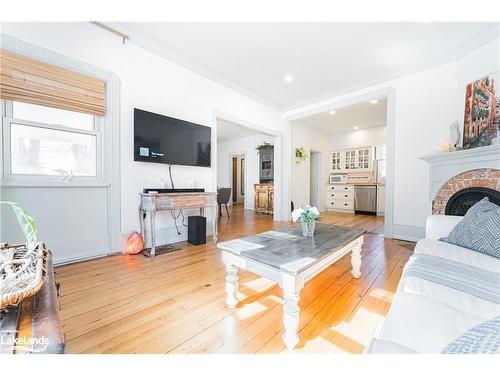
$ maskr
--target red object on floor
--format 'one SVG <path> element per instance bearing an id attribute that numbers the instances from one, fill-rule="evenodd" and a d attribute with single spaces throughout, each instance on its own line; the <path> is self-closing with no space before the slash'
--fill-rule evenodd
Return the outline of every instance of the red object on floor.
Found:
<path id="1" fill-rule="evenodd" d="M 132 255 L 140 253 L 144 248 L 144 241 L 141 233 L 134 231 L 127 237 L 126 244 L 125 253 L 128 254 Z"/>

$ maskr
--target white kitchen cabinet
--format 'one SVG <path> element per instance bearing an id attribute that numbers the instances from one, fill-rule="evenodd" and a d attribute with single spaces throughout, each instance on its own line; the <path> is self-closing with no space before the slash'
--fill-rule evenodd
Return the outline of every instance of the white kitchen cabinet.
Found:
<path id="1" fill-rule="evenodd" d="M 354 212 L 354 189 L 353 185 L 335 184 L 328 184 L 326 187 L 325 207 L 326 206 L 327 211 Z"/>
<path id="2" fill-rule="evenodd" d="M 377 186 L 377 215 L 380 216 L 384 216 L 385 214 L 385 186 Z"/>
<path id="3" fill-rule="evenodd" d="M 329 166 L 330 172 L 349 172 L 368 171 L 372 169 L 373 152 L 372 147 L 364 147 L 360 148 L 341 150 L 337 150 L 330 153 L 330 164 Z"/>
<path id="4" fill-rule="evenodd" d="M 342 169 L 342 152 L 340 151 L 335 151 L 331 153 L 330 154 L 330 171 L 334 172 L 341 171 Z"/>

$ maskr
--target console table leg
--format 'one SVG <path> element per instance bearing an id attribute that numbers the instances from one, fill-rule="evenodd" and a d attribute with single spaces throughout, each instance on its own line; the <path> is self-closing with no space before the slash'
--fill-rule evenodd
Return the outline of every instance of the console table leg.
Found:
<path id="1" fill-rule="evenodd" d="M 150 210 L 150 215 L 151 235 L 151 245 L 150 258 L 154 258 L 155 256 L 156 239 L 155 228 L 155 221 L 156 211 L 152 210 L 151 212 Z"/>
<path id="2" fill-rule="evenodd" d="M 351 255 L 352 273 L 353 277 L 358 279 L 361 275 L 360 269 L 362 262 L 361 252 L 362 242 L 363 244 L 362 239 L 359 239 L 354 247 L 353 247 Z"/>
<path id="3" fill-rule="evenodd" d="M 214 211 L 213 220 L 213 238 L 214 242 L 218 242 L 217 241 L 218 232 L 217 234 L 218 226 L 217 228 L 218 215 L 218 211 L 217 206 L 214 206 L 213 213 Z"/>
<path id="4" fill-rule="evenodd" d="M 144 239 L 145 239 L 144 226 L 144 211 L 141 209 L 139 209 L 139 218 L 140 228 L 140 232 L 143 238 Z"/>
<path id="5" fill-rule="evenodd" d="M 225 285 L 227 294 L 226 303 L 231 309 L 236 307 L 238 302 L 237 298 L 238 284 L 238 275 L 237 277 L 238 268 L 231 264 L 226 264 L 226 280 Z"/>
<path id="6" fill-rule="evenodd" d="M 300 319 L 300 309 L 298 305 L 300 297 L 300 293 L 285 291 L 287 290 L 283 290 L 284 298 L 283 312 L 283 316 L 284 330 L 283 339 L 288 349 L 293 349 L 299 342 L 299 337 L 297 333 Z"/>

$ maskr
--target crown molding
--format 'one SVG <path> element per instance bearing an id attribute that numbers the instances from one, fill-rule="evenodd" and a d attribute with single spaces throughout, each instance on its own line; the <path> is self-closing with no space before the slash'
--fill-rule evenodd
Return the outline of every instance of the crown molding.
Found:
<path id="1" fill-rule="evenodd" d="M 128 42 L 132 43 L 173 63 L 191 71 L 203 77 L 232 90 L 240 94 L 248 97 L 272 108 L 280 112 L 284 112 L 284 106 L 236 82 L 223 74 L 208 67 L 201 62 L 186 55 L 174 48 L 150 35 L 139 30 L 135 27 L 128 23 L 118 22 L 100 22 L 103 24 L 119 31 L 125 34 L 129 37 Z"/>
<path id="2" fill-rule="evenodd" d="M 129 23 L 119 22 L 104 22 L 102 23 L 129 36 L 129 42 L 147 50 L 201 76 L 217 83 L 240 94 L 248 97 L 281 112 L 285 115 L 289 112 L 294 112 L 308 106 L 340 96 L 383 84 L 390 81 L 456 61 L 469 53 L 500 36 L 500 22 L 492 25 L 479 33 L 461 45 L 445 56 L 380 78 L 359 83 L 340 90 L 336 90 L 307 99 L 291 106 L 285 106 L 239 83 L 227 76 L 208 67 L 203 63 L 186 55 L 152 36 L 139 30 Z"/>

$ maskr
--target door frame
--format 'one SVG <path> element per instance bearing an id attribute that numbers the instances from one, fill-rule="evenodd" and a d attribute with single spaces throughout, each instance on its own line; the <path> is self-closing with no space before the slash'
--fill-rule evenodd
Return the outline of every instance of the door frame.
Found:
<path id="1" fill-rule="evenodd" d="M 379 89 L 364 92 L 360 94 L 356 93 L 344 95 L 291 111 L 284 114 L 285 123 L 283 125 L 284 133 L 284 137 L 288 151 L 286 154 L 289 156 L 284 159 L 284 184 L 289 188 L 285 190 L 283 200 L 290 200 L 291 194 L 291 188 L 289 183 L 291 174 L 292 160 L 291 144 L 290 140 L 291 134 L 291 122 L 312 115 L 321 113 L 370 100 L 386 98 L 387 102 L 386 113 L 386 155 L 387 165 L 386 182 L 385 205 L 384 228 L 384 236 L 388 238 L 392 238 L 394 229 L 394 181 L 395 147 L 396 109 L 396 89 L 390 85 Z"/>
<path id="2" fill-rule="evenodd" d="M 286 199 L 289 199 L 287 177 L 283 167 L 287 164 L 285 160 L 289 157 L 287 135 L 281 130 L 272 129 L 241 119 L 230 114 L 215 110 L 213 114 L 211 142 L 211 162 L 213 174 L 213 189 L 216 190 L 217 186 L 217 125 L 219 120 L 224 120 L 229 121 L 256 131 L 273 137 L 274 149 L 274 208 L 273 221 L 289 220 L 289 211 L 290 201 L 286 204 Z"/>
<path id="3" fill-rule="evenodd" d="M 245 151 L 236 151 L 234 152 L 229 153 L 228 157 L 229 161 L 229 169 L 228 167 L 229 173 L 229 180 L 232 186 L 232 183 L 233 179 L 232 162 L 233 157 L 241 156 L 242 157 L 246 160 L 247 160 L 247 152 Z M 243 201 L 244 207 L 245 209 L 246 207 L 246 201 L 248 185 L 247 182 L 247 173 L 245 173 L 245 196 Z M 229 206 L 233 206 L 233 202 L 232 197 L 231 197 Z"/>
<path id="4" fill-rule="evenodd" d="M 310 152 L 310 163 L 313 164 L 313 153 L 315 156 L 315 161 L 316 165 L 317 173 L 315 184 L 317 185 L 316 202 L 312 202 L 310 198 L 310 205 L 316 207 L 320 210 L 321 202 L 321 186 L 322 156 L 322 152 L 311 149 Z M 313 178 L 310 167 L 310 187 L 313 180 Z M 311 188 L 309 194 L 311 199 Z"/>

